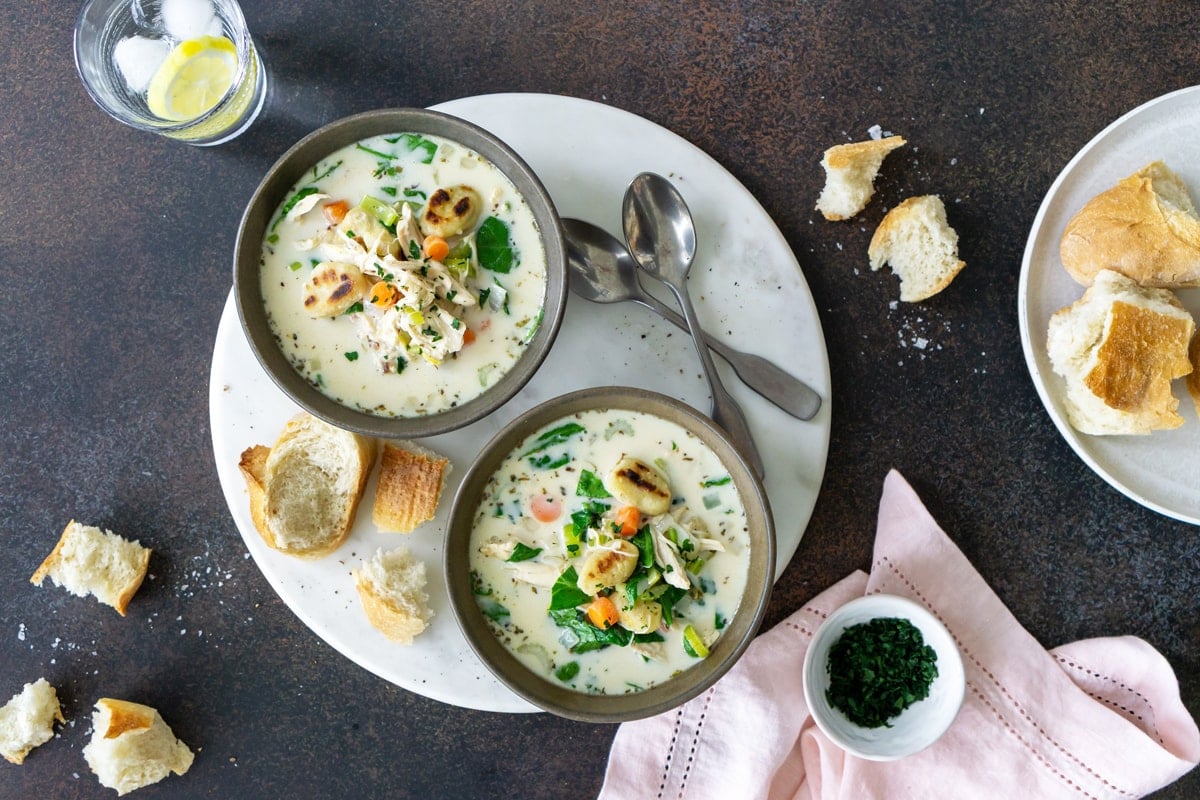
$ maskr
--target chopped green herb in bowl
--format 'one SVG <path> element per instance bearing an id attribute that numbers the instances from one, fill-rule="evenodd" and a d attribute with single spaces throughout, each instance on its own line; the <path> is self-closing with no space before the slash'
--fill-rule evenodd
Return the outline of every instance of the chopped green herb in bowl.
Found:
<path id="1" fill-rule="evenodd" d="M 963 663 L 953 636 L 929 609 L 906 598 L 879 593 L 854 600 L 833 612 L 814 635 L 803 664 L 804 696 L 815 723 L 833 742 L 855 756 L 875 760 L 892 760 L 916 753 L 934 743 L 954 721 L 966 690 Z"/>

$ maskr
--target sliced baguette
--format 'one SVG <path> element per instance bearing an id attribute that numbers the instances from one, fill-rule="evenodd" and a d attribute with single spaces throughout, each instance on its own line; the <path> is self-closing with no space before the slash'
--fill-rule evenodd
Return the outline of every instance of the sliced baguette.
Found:
<path id="1" fill-rule="evenodd" d="M 32 584 L 41 586 L 46 576 L 76 596 L 92 595 L 124 616 L 129 602 L 141 585 L 147 572 L 151 550 L 111 532 L 70 520 L 54 548 L 30 578 Z"/>
<path id="2" fill-rule="evenodd" d="M 340 429 L 303 412 L 290 420 L 272 447 L 252 446 L 241 454 L 239 468 L 246 480 L 253 523 L 267 545 L 289 555 L 307 558 L 323 557 L 338 548 L 349 534 L 374 460 L 374 442 L 370 438 Z"/>
<path id="3" fill-rule="evenodd" d="M 373 509 L 373 521 L 381 531 L 408 533 L 421 524 L 433 519 L 436 514 L 446 477 L 450 470 L 449 460 L 413 442 L 384 442 L 380 459 L 379 475 Z"/>
<path id="4" fill-rule="evenodd" d="M 1200 219 L 1184 181 L 1161 161 L 1154 161 L 1090 200 L 1067 224 L 1060 245 L 1060 257 L 1068 273 L 1081 285 L 1089 286 L 1101 270 L 1115 270 L 1145 286 L 1175 288 L 1200 286 Z"/>
<path id="5" fill-rule="evenodd" d="M 34 682 L 25 684 L 22 691 L 13 696 L 0 710 L 0 754 L 11 763 L 20 765 L 32 749 L 52 739 L 54 721 L 65 722 L 54 687 L 43 677 Z"/>
<path id="6" fill-rule="evenodd" d="M 137 703 L 109 698 L 100 698 L 93 716 L 93 732 L 90 740 L 83 750 L 85 760 L 102 785 L 115 790 L 121 795 L 162 780 L 172 772 L 182 776 L 190 767 L 195 756 L 186 745 L 177 739 L 171 729 L 154 708 Z"/>
<path id="7" fill-rule="evenodd" d="M 874 194 L 874 183 L 885 157 L 895 149 L 907 143 L 902 136 L 892 136 L 884 138 L 838 145 L 825 150 L 821 164 L 827 177 L 816 206 L 826 220 L 835 221 L 849 220 L 863 210 Z"/>
<path id="8" fill-rule="evenodd" d="M 887 213 L 874 233 L 868 248 L 870 268 L 877 271 L 887 262 L 901 280 L 900 299 L 906 302 L 919 302 L 944 290 L 966 265 L 957 256 L 958 235 L 947 221 L 945 206 L 936 194 L 908 198 Z"/>
<path id="9" fill-rule="evenodd" d="M 1048 354 L 1053 368 L 1066 382 L 1064 405 L 1069 423 L 1082 433 L 1097 435 L 1147 434 L 1153 431 L 1179 427 L 1184 421 L 1177 411 L 1179 401 L 1172 392 L 1171 381 L 1193 371 L 1188 348 L 1196 328 L 1192 317 L 1169 289 L 1143 287 L 1117 271 L 1103 270 L 1098 275 L 1080 300 L 1056 312 L 1050 319 L 1047 337 Z"/>
<path id="10" fill-rule="evenodd" d="M 427 605 L 425 564 L 411 555 L 407 548 L 400 547 L 386 553 L 379 549 L 373 558 L 365 561 L 352 573 L 363 608 L 369 622 L 389 639 L 404 644 L 410 644 L 416 636 L 424 631 L 432 614 Z"/>

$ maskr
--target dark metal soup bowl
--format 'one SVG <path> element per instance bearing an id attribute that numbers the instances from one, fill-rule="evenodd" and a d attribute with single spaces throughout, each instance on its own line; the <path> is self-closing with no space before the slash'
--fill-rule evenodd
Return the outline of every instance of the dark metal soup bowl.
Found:
<path id="1" fill-rule="evenodd" d="M 338 427 L 382 438 L 417 438 L 449 432 L 479 420 L 506 403 L 528 383 L 546 357 L 561 325 L 567 289 L 566 252 L 559 217 L 550 197 L 536 174 L 510 147 L 486 130 L 456 117 L 432 110 L 399 108 L 371 111 L 335 121 L 302 138 L 270 168 L 249 202 L 239 226 L 234 259 L 234 293 L 239 317 L 251 348 L 262 367 L 285 394 L 308 412 Z M 503 377 L 477 397 L 441 412 L 409 417 L 380 417 L 339 403 L 309 383 L 291 364 L 272 332 L 265 309 L 260 280 L 260 265 L 263 241 L 272 218 L 288 191 L 321 159 L 342 148 L 372 136 L 405 132 L 435 135 L 477 151 L 510 179 L 532 210 L 545 251 L 547 280 L 541 324 L 519 359 Z"/>
<path id="2" fill-rule="evenodd" d="M 712 421 L 683 402 L 650 391 L 625 387 L 596 387 L 565 394 L 535 407 L 508 424 L 488 442 L 462 481 L 454 499 L 445 543 L 444 574 L 452 609 L 471 648 L 502 683 L 537 707 L 564 717 L 592 722 L 619 722 L 652 716 L 677 706 L 706 690 L 733 666 L 759 630 L 774 582 L 775 544 L 773 521 L 764 487 L 720 429 Z M 591 410 L 625 410 L 652 415 L 677 424 L 693 434 L 715 453 L 731 477 L 746 511 L 750 544 L 747 583 L 737 611 L 705 659 L 647 689 L 620 694 L 587 694 L 560 685 L 526 667 L 499 641 L 475 600 L 470 572 L 470 541 L 475 519 L 488 482 L 505 458 L 527 437 L 544 426 L 579 412 Z"/>

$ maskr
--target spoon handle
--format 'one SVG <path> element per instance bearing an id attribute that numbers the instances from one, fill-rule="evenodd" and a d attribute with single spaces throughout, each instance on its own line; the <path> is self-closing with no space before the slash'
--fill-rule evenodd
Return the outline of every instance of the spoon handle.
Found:
<path id="1" fill-rule="evenodd" d="M 703 338 L 703 333 L 689 295 L 686 289 L 667 282 L 683 310 L 686 325 L 692 337 L 713 397 L 712 419 L 719 426 L 724 429 L 756 475 L 761 479 L 765 473 L 765 468 L 742 409 L 724 387 L 714 367 L 711 356 Z"/>
<path id="2" fill-rule="evenodd" d="M 769 401 L 796 418 L 809 421 L 819 411 L 822 401 L 820 395 L 806 384 L 767 359 L 732 348 L 717 338 L 701 330 L 706 345 L 725 359 L 745 384 Z M 687 321 L 671 308 L 647 292 L 635 300 L 655 312 L 682 330 L 688 331 Z"/>

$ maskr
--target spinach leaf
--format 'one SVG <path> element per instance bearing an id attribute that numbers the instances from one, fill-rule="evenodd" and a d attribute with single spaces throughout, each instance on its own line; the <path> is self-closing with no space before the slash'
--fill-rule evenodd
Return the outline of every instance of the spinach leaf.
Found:
<path id="1" fill-rule="evenodd" d="M 509 610 L 497 601 L 486 598 L 477 599 L 477 603 L 484 614 L 495 622 L 499 623 L 503 623 L 505 619 L 510 616 Z"/>
<path id="2" fill-rule="evenodd" d="M 563 443 L 576 434 L 583 432 L 585 428 L 577 423 L 571 422 L 542 433 L 535 441 L 535 446 L 522 455 L 527 456 L 547 448 L 553 445 Z"/>
<path id="3" fill-rule="evenodd" d="M 580 671 L 580 666 L 578 662 L 572 661 L 559 667 L 554 673 L 557 679 L 563 682 L 567 682 L 574 678 Z"/>
<path id="4" fill-rule="evenodd" d="M 389 142 L 402 144 L 409 151 L 422 151 L 421 163 L 426 164 L 432 163 L 437 150 L 437 144 L 431 140 L 416 134 L 406 133 L 398 136 L 393 139 L 389 138 Z"/>
<path id="5" fill-rule="evenodd" d="M 542 552 L 543 548 L 532 548 L 520 542 L 516 543 L 512 554 L 505 560 L 510 563 L 516 563 L 532 559 Z"/>
<path id="6" fill-rule="evenodd" d="M 514 267 L 515 256 L 507 224 L 495 217 L 489 216 L 480 226 L 476 233 L 476 242 L 478 255 L 481 266 L 494 272 L 506 274 Z"/>
<path id="7" fill-rule="evenodd" d="M 571 514 L 571 520 L 576 532 L 582 537 L 587 529 L 599 529 L 602 515 L 609 510 L 609 505 L 595 500 L 591 500 L 584 503 L 583 508 Z"/>
<path id="8" fill-rule="evenodd" d="M 551 589 L 551 598 L 549 609 L 552 613 L 561 610 L 573 610 L 578 606 L 589 601 L 591 597 L 577 587 L 578 576 L 574 566 L 570 566 L 560 575 Z"/>
<path id="9" fill-rule="evenodd" d="M 657 599 L 662 607 L 662 616 L 663 622 L 668 628 L 674 624 L 674 610 L 677 603 L 687 595 L 687 590 L 675 586 L 671 586 Z"/>
<path id="10" fill-rule="evenodd" d="M 632 642 L 633 634 L 618 624 L 606 629 L 601 629 L 588 622 L 584 614 L 573 608 L 550 611 L 550 615 L 557 626 L 563 629 L 559 640 L 572 653 L 581 653 L 601 649 L 610 645 L 625 646 Z"/>
<path id="11" fill-rule="evenodd" d="M 638 548 L 640 556 L 639 565 L 647 570 L 655 565 L 653 538 L 649 525 L 645 525 L 632 537 L 631 542 Z"/>
<path id="12" fill-rule="evenodd" d="M 521 456 L 529 458 L 529 463 L 534 467 L 540 469 L 552 469 L 565 465 L 571 459 L 567 453 L 556 456 L 547 453 L 534 457 L 535 455 L 553 446 L 565 443 L 573 436 L 586 430 L 582 425 L 571 422 L 545 432 L 536 439 L 534 445 Z"/>
<path id="13" fill-rule="evenodd" d="M 607 498 L 611 496 L 605 487 L 601 479 L 591 470 L 583 469 L 580 474 L 575 493 L 578 496 L 594 498 Z"/>

